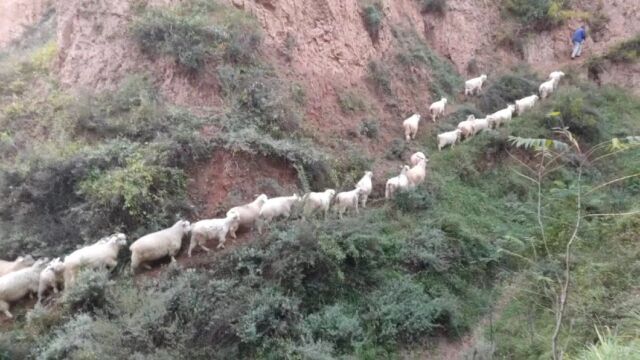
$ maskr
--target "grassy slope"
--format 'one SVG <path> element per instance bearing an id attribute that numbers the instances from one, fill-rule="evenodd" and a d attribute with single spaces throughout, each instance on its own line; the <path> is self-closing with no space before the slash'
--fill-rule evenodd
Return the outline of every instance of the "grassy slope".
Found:
<path id="1" fill-rule="evenodd" d="M 13 329 L 0 334 L 0 357 L 85 358 L 94 356 L 121 358 L 136 353 L 139 358 L 211 357 L 328 358 L 352 354 L 362 358 L 392 357 L 401 343 L 410 345 L 432 334 L 461 335 L 491 307 L 496 280 L 518 271 L 526 279 L 494 329 L 498 355 L 509 358 L 538 358 L 547 353 L 551 319 L 549 298 L 540 282 L 560 269 L 558 258 L 571 214 L 572 200 L 558 200 L 557 188 L 569 188 L 576 177 L 570 169 L 557 174 L 545 184 L 551 195 L 546 200 L 553 256 L 533 266 L 503 252 L 501 248 L 531 259 L 533 246 L 542 251 L 535 223 L 534 188 L 512 171 L 519 165 L 506 155 L 508 133 L 529 137 L 550 136 L 550 127 L 555 125 L 545 114 L 559 110 L 586 146 L 609 138 L 639 133 L 640 101 L 614 89 L 598 89 L 583 85 L 567 87 L 532 113 L 516 120 L 509 127 L 483 135 L 440 154 L 432 147 L 436 129 L 424 133 L 419 141 L 430 150 L 430 173 L 426 185 L 383 206 L 342 221 L 296 221 L 275 226 L 270 234 L 223 255 L 213 255 L 209 268 L 185 272 L 171 266 L 157 279 L 135 283 L 125 271 L 118 271 L 111 282 L 103 273 L 85 273 L 85 284 L 65 293 L 53 310 L 39 308 L 19 317 Z M 163 103 L 144 79 L 134 78 L 118 91 L 81 99 L 58 89 L 47 68 L 47 46 L 3 68 L 2 111 L 3 180 L 2 191 L 9 195 L 3 205 L 2 225 L 37 230 L 28 234 L 12 232 L 2 239 L 13 253 L 34 249 L 53 256 L 116 225 L 138 234 L 166 224 L 175 208 L 164 207 L 183 198 L 183 169 L 214 146 L 229 146 L 299 159 L 296 150 L 304 137 L 282 137 L 284 123 L 271 123 L 274 107 L 243 108 L 243 102 L 228 101 L 238 106 L 223 119 L 198 118 Z M 632 333 L 633 315 L 639 310 L 633 296 L 633 281 L 638 272 L 632 240 L 637 237 L 638 222 L 631 218 L 592 221 L 586 226 L 576 249 L 576 287 L 571 298 L 569 315 L 574 325 L 562 333 L 569 350 L 577 353 L 594 337 L 593 325 L 621 325 L 621 333 Z M 438 127 L 446 129 L 477 107 L 499 106 L 501 99 L 526 95 L 528 79 L 519 75 L 497 81 L 476 104 L 467 104 Z M 588 205 L 601 212 L 630 209 L 638 202 L 637 180 L 628 180 Z M 71 222 L 79 213 L 86 222 L 107 218 L 106 224 L 63 242 L 58 241 L 64 234 L 53 232 L 50 239 L 41 238 L 42 230 L 62 215 Z M 204 124 L 230 126 L 228 121 L 248 114 L 257 122 L 230 129 L 237 136 L 231 145 L 199 138 L 197 129 Z M 598 183 L 614 174 L 624 175 L 638 168 L 636 153 L 617 158 L 588 172 L 588 181 Z M 61 190 L 77 194 L 74 201 L 33 214 L 34 204 L 50 204 Z M 265 75 L 261 67 L 226 66 L 226 71 Z M 258 144 L 245 139 L 268 133 L 274 142 Z M 260 99 L 262 93 L 246 93 L 241 81 L 235 91 Z M 43 102 L 30 89 L 46 93 Z M 20 191 L 7 187 L 14 182 L 20 184 Z M 44 187 L 48 181 L 63 187 Z M 292 104 L 276 104 L 276 110 Z M 184 155 L 184 144 L 192 146 Z"/>

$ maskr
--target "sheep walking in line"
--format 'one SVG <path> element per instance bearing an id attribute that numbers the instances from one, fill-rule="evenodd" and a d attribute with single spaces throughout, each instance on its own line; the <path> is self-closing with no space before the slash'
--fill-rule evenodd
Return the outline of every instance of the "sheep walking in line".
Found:
<path id="1" fill-rule="evenodd" d="M 265 223 L 270 223 L 273 219 L 281 217 L 287 218 L 290 216 L 293 205 L 302 201 L 301 197 L 297 194 L 286 197 L 280 197 L 272 198 L 266 201 L 260 210 L 259 215 L 258 233 L 262 234 L 263 228 Z"/>
<path id="2" fill-rule="evenodd" d="M 40 274 L 46 266 L 48 259 L 42 258 L 29 267 L 15 271 L 0 277 L 0 312 L 3 312 L 8 318 L 12 318 L 13 316 L 10 311 L 10 303 L 21 299 L 28 295 L 32 295 L 38 291 L 40 279 Z"/>
<path id="3" fill-rule="evenodd" d="M 459 141 L 461 136 L 461 130 L 457 129 L 455 130 L 443 133 L 437 135 L 438 146 L 438 150 L 441 151 L 444 147 L 449 146 L 454 147 L 455 143 Z"/>
<path id="4" fill-rule="evenodd" d="M 147 262 L 157 260 L 169 256 L 173 262 L 181 247 L 183 238 L 187 236 L 191 229 L 191 225 L 189 221 L 183 220 L 179 220 L 172 227 L 143 236 L 130 245 L 131 257 L 131 269 L 134 274 L 143 263 L 146 269 L 151 269 Z"/>
<path id="5" fill-rule="evenodd" d="M 539 99 L 538 95 L 532 95 L 515 101 L 515 111 L 517 115 L 522 115 L 525 111 L 529 110 L 534 107 L 536 103 Z"/>
<path id="6" fill-rule="evenodd" d="M 303 209 L 303 213 L 306 215 L 310 215 L 317 211 L 322 211 L 326 220 L 330 207 L 331 203 L 336 193 L 334 189 L 328 189 L 323 192 L 312 192 L 305 195 L 302 200 L 304 204 Z"/>
<path id="7" fill-rule="evenodd" d="M 416 165 L 422 160 L 426 160 L 427 158 L 425 154 L 421 152 L 417 152 L 413 154 L 412 154 L 410 158 L 410 162 L 411 166 L 415 166 Z"/>
<path id="8" fill-rule="evenodd" d="M 42 300 L 46 291 L 50 290 L 51 288 L 56 295 L 59 291 L 59 286 L 63 279 L 64 263 L 58 258 L 54 258 L 46 267 L 40 274 L 39 279 L 39 284 L 37 294 L 39 304 Z"/>
<path id="9" fill-rule="evenodd" d="M 556 80 L 552 79 L 545 82 L 544 82 L 539 86 L 539 90 L 540 98 L 543 99 L 547 98 L 555 89 L 556 85 L 555 86 Z"/>
<path id="10" fill-rule="evenodd" d="M 492 114 L 487 116 L 487 119 L 492 128 L 496 128 L 512 120 L 513 113 L 515 112 L 515 105 L 509 104 L 506 108 L 498 111 Z"/>
<path id="11" fill-rule="evenodd" d="M 447 102 L 447 99 L 443 97 L 438 101 L 431 104 L 429 109 L 431 116 L 433 122 L 436 122 L 437 118 L 438 117 L 444 115 Z"/>
<path id="12" fill-rule="evenodd" d="M 483 85 L 487 78 L 487 75 L 483 74 L 481 76 L 466 81 L 465 84 L 465 96 L 478 94 L 482 88 Z"/>
<path id="13" fill-rule="evenodd" d="M 385 199 L 389 199 L 393 197 L 397 191 L 401 190 L 402 191 L 406 190 L 409 186 L 409 182 L 406 174 L 411 169 L 407 166 L 405 164 L 402 168 L 401 172 L 398 176 L 388 179 L 385 186 Z"/>
<path id="14" fill-rule="evenodd" d="M 218 249 L 223 248 L 230 229 L 233 225 L 239 221 L 239 215 L 235 210 L 230 210 L 227 214 L 226 218 L 201 220 L 192 225 L 191 230 L 191 237 L 188 252 L 188 257 L 192 257 L 192 252 L 195 247 L 199 246 L 208 253 L 212 250 L 204 245 L 209 241 L 214 240 L 218 240 Z"/>
<path id="15" fill-rule="evenodd" d="M 458 128 L 461 132 L 461 139 L 467 139 L 475 134 L 474 126 L 475 120 L 476 120 L 474 115 L 469 115 L 466 120 L 461 122 L 457 125 L 457 130 Z"/>
<path id="16" fill-rule="evenodd" d="M 371 193 L 373 188 L 372 181 L 372 177 L 373 173 L 370 171 L 366 171 L 363 177 L 357 182 L 356 187 L 363 190 L 360 195 L 361 205 L 362 203 L 362 208 L 366 208 L 366 205 L 368 197 Z"/>
<path id="17" fill-rule="evenodd" d="M 68 289 L 73 283 L 78 272 L 81 268 L 86 267 L 93 269 L 104 267 L 108 269 L 113 269 L 117 264 L 117 258 L 120 248 L 126 245 L 126 235 L 121 233 L 117 233 L 108 237 L 106 241 L 101 240 L 96 243 L 77 250 L 65 257 L 64 264 L 64 286 Z"/>
<path id="18" fill-rule="evenodd" d="M 556 90 L 558 86 L 560 81 L 565 75 L 566 74 L 561 71 L 555 71 L 551 73 L 550 72 L 549 79 L 554 81 L 553 87 L 555 91 Z"/>
<path id="19" fill-rule="evenodd" d="M 403 125 L 405 133 L 405 140 L 408 141 L 415 139 L 416 134 L 417 134 L 419 123 L 421 119 L 421 117 L 419 114 L 415 114 L 410 117 L 406 119 L 403 121 Z"/>
<path id="20" fill-rule="evenodd" d="M 233 224 L 229 231 L 230 236 L 234 239 L 236 239 L 236 231 L 240 228 L 246 229 L 248 230 L 252 228 L 258 219 L 260 211 L 262 207 L 268 199 L 267 195 L 261 193 L 253 202 L 243 205 L 234 207 L 230 209 L 227 213 L 233 211 L 239 214 L 239 218 L 238 222 Z"/>
<path id="21" fill-rule="evenodd" d="M 426 165 L 428 161 L 426 159 L 421 161 L 416 165 L 407 171 L 406 175 L 409 184 L 409 188 L 412 189 L 424 182 L 426 175 Z"/>
<path id="22" fill-rule="evenodd" d="M 489 122 L 486 117 L 482 119 L 474 119 L 473 122 L 473 135 L 477 134 L 483 130 L 489 129 Z"/>
<path id="23" fill-rule="evenodd" d="M 0 276 L 3 276 L 9 273 L 22 269 L 32 266 L 36 262 L 30 255 L 24 256 L 26 257 L 20 256 L 13 261 L 0 260 Z"/>
<path id="24" fill-rule="evenodd" d="M 358 206 L 359 200 L 360 195 L 365 191 L 360 188 L 354 188 L 356 189 L 346 192 L 341 192 L 336 195 L 335 208 L 338 215 L 341 220 L 345 212 L 350 209 L 354 210 L 356 214 L 359 214 L 359 210 Z"/>

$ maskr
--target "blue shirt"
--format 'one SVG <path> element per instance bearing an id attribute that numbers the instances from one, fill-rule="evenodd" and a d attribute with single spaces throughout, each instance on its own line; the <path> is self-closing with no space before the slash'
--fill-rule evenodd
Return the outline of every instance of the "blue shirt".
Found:
<path id="1" fill-rule="evenodd" d="M 582 28 L 578 28 L 574 33 L 572 39 L 573 42 L 583 42 L 586 38 L 586 34 L 584 29 Z"/>

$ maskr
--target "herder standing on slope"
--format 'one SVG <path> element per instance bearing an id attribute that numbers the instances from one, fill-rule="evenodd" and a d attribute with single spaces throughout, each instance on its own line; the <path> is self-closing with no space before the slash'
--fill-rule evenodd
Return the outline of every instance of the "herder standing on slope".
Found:
<path id="1" fill-rule="evenodd" d="M 578 58 L 581 54 L 583 44 L 586 38 L 586 34 L 585 25 L 581 25 L 573 34 L 572 39 L 573 46 L 573 50 L 571 55 L 571 59 L 573 59 L 577 56 Z"/>

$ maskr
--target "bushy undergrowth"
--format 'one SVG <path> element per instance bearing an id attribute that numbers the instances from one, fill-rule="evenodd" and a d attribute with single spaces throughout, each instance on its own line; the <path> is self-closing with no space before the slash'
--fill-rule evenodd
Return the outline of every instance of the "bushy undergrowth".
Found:
<path id="1" fill-rule="evenodd" d="M 511 75 L 504 75 L 494 80 L 488 81 L 488 85 L 481 93 L 477 101 L 478 108 L 487 115 L 504 108 L 509 104 L 514 104 L 515 100 L 528 96 L 537 94 L 537 89 L 539 82 L 534 76 L 526 74 L 518 75 L 515 74 Z"/>
<path id="2" fill-rule="evenodd" d="M 436 13 L 442 15 L 445 13 L 447 5 L 447 0 L 419 0 L 420 6 L 422 12 L 431 13 Z"/>
<path id="3" fill-rule="evenodd" d="M 614 46 L 603 55 L 591 57 L 588 61 L 587 64 L 588 71 L 591 78 L 598 79 L 600 74 L 605 70 L 608 63 L 620 64 L 621 63 L 637 63 L 640 59 L 640 35 L 637 35 L 631 39 L 626 40 Z"/>
<path id="4" fill-rule="evenodd" d="M 501 2 L 504 9 L 518 20 L 520 24 L 526 28 L 538 30 L 547 30 L 561 24 L 564 18 L 563 11 L 569 9 L 569 2 L 565 0 L 505 0 Z"/>
<path id="5" fill-rule="evenodd" d="M 145 8 L 131 26 L 131 34 L 143 51 L 155 56 L 164 55 L 173 57 L 177 63 L 189 70 L 196 71 L 202 70 L 208 60 L 222 60 L 236 64 L 249 64 L 256 60 L 256 54 L 261 42 L 261 35 L 256 24 L 242 12 L 230 9 L 215 2 L 193 1 L 173 8 Z M 212 23 L 211 19 L 217 20 Z"/>
<path id="6" fill-rule="evenodd" d="M 382 3 L 378 0 L 374 0 L 363 3 L 362 8 L 362 18 L 364 22 L 365 27 L 371 38 L 374 42 L 378 42 L 379 34 L 385 14 L 384 13 Z"/>

